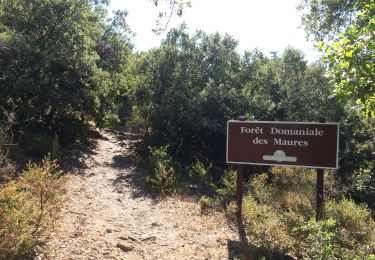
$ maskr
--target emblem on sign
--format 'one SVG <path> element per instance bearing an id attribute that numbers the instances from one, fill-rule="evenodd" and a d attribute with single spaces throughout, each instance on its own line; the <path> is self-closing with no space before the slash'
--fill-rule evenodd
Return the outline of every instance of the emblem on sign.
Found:
<path id="1" fill-rule="evenodd" d="M 262 160 L 269 161 L 286 162 L 296 162 L 297 160 L 297 158 L 292 156 L 287 156 L 285 152 L 281 150 L 276 150 L 273 155 L 264 155 Z"/>

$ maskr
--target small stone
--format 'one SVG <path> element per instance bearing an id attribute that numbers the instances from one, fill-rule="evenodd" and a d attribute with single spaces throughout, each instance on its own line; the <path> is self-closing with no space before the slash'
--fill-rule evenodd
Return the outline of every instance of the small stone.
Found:
<path id="1" fill-rule="evenodd" d="M 112 233 L 112 230 L 110 229 L 106 229 L 107 234 L 108 233 Z"/>
<path id="2" fill-rule="evenodd" d="M 71 237 L 69 238 L 76 238 L 81 235 L 82 235 L 82 232 L 75 232 L 69 236 Z"/>
<path id="3" fill-rule="evenodd" d="M 136 242 L 140 241 L 138 239 L 131 236 L 128 236 L 128 240 L 129 239 L 133 241 L 138 241 Z"/>
<path id="4" fill-rule="evenodd" d="M 117 243 L 117 247 L 121 249 L 122 251 L 127 252 L 132 251 L 134 248 L 132 246 L 122 243 L 118 242 L 120 243 Z"/>
<path id="5" fill-rule="evenodd" d="M 156 239 L 156 237 L 154 236 L 143 235 L 141 238 L 141 241 L 146 241 L 150 240 L 155 241 Z"/>
<path id="6" fill-rule="evenodd" d="M 131 240 L 136 242 L 140 242 L 138 239 L 132 236 L 122 236 L 120 237 L 119 238 L 119 239 L 124 240 Z"/>

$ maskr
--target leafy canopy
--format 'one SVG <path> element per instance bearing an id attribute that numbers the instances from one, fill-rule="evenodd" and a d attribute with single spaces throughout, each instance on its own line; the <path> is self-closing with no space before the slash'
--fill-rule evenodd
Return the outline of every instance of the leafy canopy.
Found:
<path id="1" fill-rule="evenodd" d="M 115 97 L 126 87 L 124 81 L 127 58 L 131 52 L 131 45 L 129 41 L 130 33 L 125 21 L 126 12 L 116 12 L 112 19 L 108 19 L 106 9 L 108 1 L 76 0 L 34 0 L 28 1 L 16 0 L 12 1 L 0 0 L 0 103 L 6 106 L 15 105 L 20 127 L 27 133 L 37 130 L 53 135 L 54 131 L 71 138 L 71 131 L 80 122 L 91 120 L 103 125 L 103 120 L 111 111 L 115 110 Z"/>
<path id="2" fill-rule="evenodd" d="M 349 100 L 358 104 L 360 108 L 364 108 L 367 114 L 375 118 L 375 37 L 374 33 L 375 29 L 375 0 L 358 1 L 330 0 L 305 0 L 300 8 L 307 10 L 303 17 L 303 23 L 307 32 L 314 35 L 320 49 L 324 54 L 323 59 L 329 67 L 329 73 L 335 83 L 336 88 L 334 92 L 342 99 Z"/>

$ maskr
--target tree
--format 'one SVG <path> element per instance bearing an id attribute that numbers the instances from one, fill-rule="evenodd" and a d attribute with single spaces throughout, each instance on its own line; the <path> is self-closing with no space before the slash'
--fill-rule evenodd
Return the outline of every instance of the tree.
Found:
<path id="1" fill-rule="evenodd" d="M 167 37 L 159 48 L 150 51 L 141 57 L 138 65 L 139 71 L 143 75 L 134 89 L 132 95 L 136 111 L 141 112 L 151 138 L 151 145 L 156 146 L 170 145 L 173 157 L 185 163 L 189 163 L 196 158 L 200 158 L 224 162 L 225 134 L 226 121 L 243 113 L 240 102 L 241 88 L 238 78 L 240 70 L 240 57 L 236 51 L 237 42 L 228 35 L 222 36 L 218 34 L 208 35 L 203 32 L 199 32 L 190 37 L 186 32 L 186 28 L 182 27 L 169 31 Z"/>
<path id="2" fill-rule="evenodd" d="M 18 126 L 31 136 L 37 133 L 52 136 L 56 131 L 61 138 L 68 142 L 83 134 L 82 123 L 91 120 L 102 123 L 104 118 L 114 109 L 111 104 L 119 90 L 124 84 L 122 73 L 126 63 L 126 58 L 132 50 L 127 37 L 128 31 L 124 18 L 127 13 L 117 13 L 111 21 L 107 22 L 106 7 L 109 1 L 87 0 L 36 0 L 26 1 L 18 0 L 12 1 L 0 0 L 0 55 L 0 103 L 6 105 L 12 103 L 17 107 Z"/>
<path id="3" fill-rule="evenodd" d="M 355 0 L 301 0 L 301 4 L 297 7 L 301 11 L 303 11 L 302 18 L 302 24 L 308 35 L 317 41 L 337 38 L 338 34 L 343 31 L 353 23 L 353 13 L 357 11 L 354 7 Z"/>
<path id="4" fill-rule="evenodd" d="M 159 7 L 160 2 L 167 3 L 167 7 L 163 7 L 161 12 L 160 10 L 158 17 L 156 21 L 156 26 L 153 30 L 154 33 L 159 34 L 160 34 L 166 31 L 173 15 L 178 14 L 176 15 L 181 16 L 186 7 L 191 7 L 191 1 L 189 0 L 161 0 L 163 1 L 157 0 L 151 0 L 157 8 L 158 5 Z"/>
<path id="5" fill-rule="evenodd" d="M 332 120 L 338 105 L 327 98 L 332 94 L 331 85 L 324 76 L 325 70 L 321 64 L 316 64 L 308 65 L 301 51 L 292 48 L 288 48 L 278 57 L 269 59 L 256 50 L 252 52 L 246 52 L 244 58 L 244 64 L 242 65 L 243 75 L 244 94 L 249 102 L 248 107 L 248 117 L 258 120 L 275 120 L 298 121 L 317 121 L 319 117 L 325 117 Z"/>
<path id="6" fill-rule="evenodd" d="M 346 108 L 341 117 L 342 122 L 340 140 L 340 167 L 337 172 L 351 197 L 355 198 L 359 201 L 367 202 L 373 209 L 374 203 L 373 189 L 375 165 L 374 155 L 375 135 L 374 129 L 375 107 L 375 33 L 375 0 L 356 1 L 348 0 L 305 0 L 301 7 L 306 11 L 303 22 L 307 32 L 315 37 L 324 56 L 323 60 L 327 65 L 330 77 L 335 84 L 335 93 Z M 356 108 L 366 112 L 362 115 L 373 117 L 368 121 L 351 108 Z"/>
<path id="7" fill-rule="evenodd" d="M 323 60 L 328 64 L 330 74 L 336 85 L 336 94 L 342 99 L 350 100 L 356 102 L 361 108 L 365 108 L 366 113 L 375 118 L 375 58 L 374 54 L 375 48 L 375 37 L 374 33 L 375 29 L 375 0 L 355 1 L 349 1 L 337 0 L 333 1 L 323 0 L 318 1 L 305 1 L 304 8 L 308 10 L 304 17 L 304 24 L 307 31 L 319 39 L 318 46 L 324 52 L 324 56 Z"/>
<path id="8" fill-rule="evenodd" d="M 359 104 L 364 105 L 365 110 L 370 116 L 375 117 L 375 33 L 375 1 L 370 1 L 358 2 L 354 5 L 358 8 L 362 5 L 359 12 L 357 12 L 355 21 L 344 33 L 339 35 L 339 39 L 333 42 L 325 43 L 320 43 L 320 48 L 325 51 L 325 56 L 324 60 L 329 64 L 330 72 L 336 83 L 336 93 L 342 97 L 349 97 Z"/>
<path id="9" fill-rule="evenodd" d="M 174 158 L 188 164 L 195 159 L 208 160 L 220 165 L 225 162 L 226 121 L 246 114 L 248 118 L 256 120 L 277 120 L 317 121 L 320 116 L 325 116 L 328 120 L 334 117 L 338 106 L 336 102 L 326 100 L 332 94 L 329 81 L 324 77 L 325 68 L 320 65 L 308 65 L 300 51 L 288 47 L 280 58 L 268 59 L 261 51 L 246 52 L 242 58 L 236 50 L 237 42 L 230 35 L 210 34 L 199 32 L 192 36 L 188 35 L 184 27 L 170 31 L 160 47 L 139 56 L 137 67 L 139 76 L 136 85 L 132 90 L 132 100 L 134 104 L 134 111 L 139 114 L 151 145 L 156 146 L 169 145 Z"/>

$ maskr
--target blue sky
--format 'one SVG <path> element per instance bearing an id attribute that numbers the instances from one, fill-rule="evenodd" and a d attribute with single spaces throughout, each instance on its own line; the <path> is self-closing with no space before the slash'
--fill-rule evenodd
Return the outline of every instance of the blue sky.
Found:
<path id="1" fill-rule="evenodd" d="M 201 29 L 208 33 L 218 32 L 223 34 L 227 33 L 231 35 L 239 41 L 239 51 L 241 52 L 247 49 L 259 48 L 268 54 L 272 51 L 277 51 L 281 53 L 288 45 L 302 50 L 305 54 L 307 59 L 311 62 L 317 60 L 318 54 L 314 49 L 313 43 L 306 40 L 304 30 L 299 28 L 301 23 L 300 14 L 296 8 L 301 0 L 192 0 L 192 7 L 186 10 L 182 17 L 174 16 L 170 24 L 170 27 L 176 26 L 183 22 L 187 24 L 189 32 L 193 34 L 196 30 Z M 150 0 L 112 0 L 111 9 L 125 9 L 129 12 L 128 17 L 128 22 L 131 28 L 136 34 L 133 40 L 136 50 L 143 51 L 159 45 L 165 34 L 158 36 L 151 31 L 155 26 L 155 22 L 159 10 L 152 4 Z"/>

